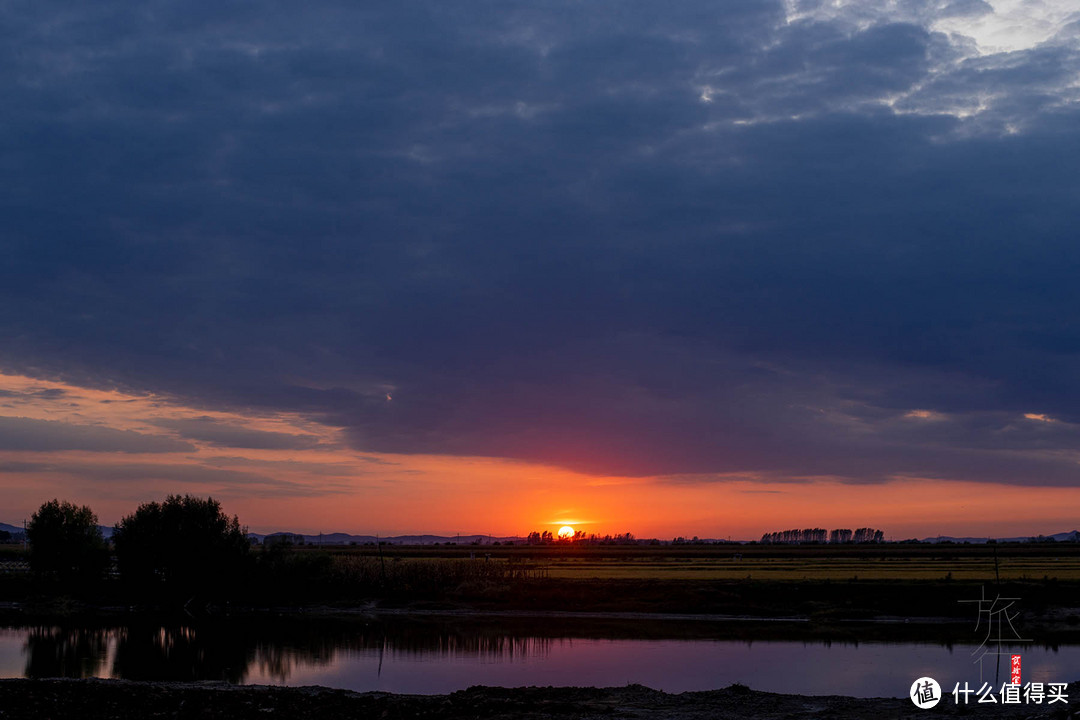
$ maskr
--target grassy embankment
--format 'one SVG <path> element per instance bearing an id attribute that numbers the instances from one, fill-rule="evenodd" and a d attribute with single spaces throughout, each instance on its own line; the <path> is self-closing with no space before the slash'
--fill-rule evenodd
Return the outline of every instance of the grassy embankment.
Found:
<path id="1" fill-rule="evenodd" d="M 968 601 L 998 596 L 1016 597 L 1025 622 L 1043 635 L 1080 630 L 1080 544 L 1004 544 L 995 548 L 984 545 L 778 546 L 467 546 L 383 547 L 301 547 L 272 552 L 257 551 L 228 598 L 233 607 L 320 606 L 341 609 L 376 606 L 417 611 L 533 611 L 629 612 L 798 617 L 820 622 L 867 619 L 888 616 L 916 621 L 935 617 L 973 623 L 978 609 Z M 0 599 L 43 602 L 57 591 L 24 575 L 0 574 Z M 117 580 L 77 593 L 89 605 L 153 603 L 154 597 L 134 596 Z M 0 558 L 18 555 L 10 546 Z"/>

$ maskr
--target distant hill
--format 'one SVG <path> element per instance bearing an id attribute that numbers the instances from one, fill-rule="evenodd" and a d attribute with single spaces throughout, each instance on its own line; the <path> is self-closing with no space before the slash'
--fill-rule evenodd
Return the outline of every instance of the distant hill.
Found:
<path id="1" fill-rule="evenodd" d="M 339 532 L 318 534 L 313 535 L 297 533 L 276 532 L 265 535 L 256 533 L 249 533 L 248 537 L 261 543 L 270 538 L 287 536 L 302 537 L 305 544 L 312 545 L 325 544 L 323 545 L 374 544 L 380 542 L 398 545 L 429 545 L 451 543 L 462 545 L 475 544 L 490 545 L 496 542 L 503 544 L 510 542 L 521 542 L 525 539 L 518 537 L 496 537 L 485 535 L 462 535 L 458 536 L 414 535 L 378 537 L 371 535 L 353 535 Z"/>
<path id="2" fill-rule="evenodd" d="M 483 545 L 515 543 L 523 543 L 526 539 L 518 536 L 460 535 L 450 536 L 428 535 L 410 535 L 379 537 L 372 535 L 355 535 L 339 532 L 319 534 L 309 534 L 277 532 L 268 534 L 249 533 L 248 537 L 261 544 L 268 537 L 290 535 L 303 538 L 304 544 L 312 545 L 325 544 L 323 545 L 373 544 L 379 541 L 396 545 L 430 545 L 452 543 L 463 545 L 476 544 Z M 1029 542 L 1038 537 L 1059 542 L 1080 542 L 1080 529 L 1046 536 L 994 537 L 997 542 Z M 925 538 L 918 542 L 930 544 L 948 542 L 960 544 L 986 544 L 990 537 L 966 537 L 938 536 Z M 0 522 L 0 531 L 7 531 L 18 540 L 22 540 L 23 532 L 22 526 Z M 112 538 L 113 526 L 98 526 L 105 538 Z M 720 542 L 706 539 L 707 543 Z"/>
<path id="3" fill-rule="evenodd" d="M 21 540 L 24 532 L 23 527 L 0 522 L 0 531 L 5 531 L 10 533 L 14 536 Z M 104 526 L 98 525 L 99 528 L 106 539 L 111 538 L 113 531 L 113 526 Z"/>
<path id="4" fill-rule="evenodd" d="M 249 532 L 248 537 L 260 543 L 268 537 L 292 535 L 303 538 L 305 544 L 347 545 L 351 543 L 362 544 L 370 543 L 374 544 L 377 540 L 393 544 L 408 545 L 430 545 L 451 542 L 461 544 L 489 544 L 522 541 L 520 537 L 495 537 L 484 535 L 441 536 L 433 535 L 415 535 L 384 537 L 378 538 L 372 535 L 353 535 L 339 532 L 310 535 L 306 534 L 278 532 L 267 535 Z M 24 532 L 23 527 L 0 522 L 0 531 L 7 531 L 20 541 Z M 105 538 L 112 538 L 113 526 L 98 526 Z"/>
<path id="5" fill-rule="evenodd" d="M 1080 542 L 1080 531 L 1074 530 L 1046 536 L 1003 537 L 993 538 L 996 542 L 1002 543 L 1013 542 L 1030 542 L 1034 540 L 1065 542 Z M 986 537 L 961 537 L 939 536 L 930 538 L 925 538 L 920 542 L 929 543 L 940 543 L 944 542 L 978 544 L 985 544 L 992 538 Z"/>
<path id="6" fill-rule="evenodd" d="M 5 523 L 0 523 L 0 531 L 5 531 L 10 533 L 14 536 L 19 535 L 20 539 L 24 532 L 22 526 L 16 526 Z"/>
<path id="7" fill-rule="evenodd" d="M 377 541 L 395 545 L 430 545 L 452 543 L 463 545 L 475 544 L 488 545 L 498 542 L 501 544 L 525 542 L 525 538 L 514 536 L 497 537 L 484 535 L 441 536 L 435 535 L 411 535 L 379 537 L 368 535 L 353 535 L 339 532 L 312 535 L 296 533 L 277 532 L 268 534 L 249 533 L 248 537 L 260 543 L 264 542 L 267 537 L 290 535 L 303 538 L 304 544 L 310 545 L 325 544 L 323 545 L 373 544 Z M 978 544 L 985 544 L 991 539 L 987 537 L 965 537 L 937 536 L 923 539 L 919 542 L 934 544 L 944 542 Z M 1080 529 L 1041 537 L 1045 540 L 1053 540 L 1059 542 L 1080 542 Z M 998 542 L 1031 542 L 1035 536 L 993 538 Z M 710 540 L 702 541 L 710 544 L 721 541 Z"/>

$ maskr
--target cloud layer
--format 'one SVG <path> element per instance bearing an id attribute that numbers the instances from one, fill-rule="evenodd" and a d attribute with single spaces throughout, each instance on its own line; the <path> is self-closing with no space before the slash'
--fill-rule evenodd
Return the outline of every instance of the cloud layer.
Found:
<path id="1" fill-rule="evenodd" d="M 543 462 L 590 473 L 711 479 L 739 473 L 781 480 L 827 478 L 870 483 L 905 476 L 1048 485 L 1076 485 L 1080 384 L 1075 196 L 1080 153 L 1077 26 L 1048 3 L 1044 15 L 998 22 L 1019 9 L 993 2 L 818 3 L 814 2 L 455 4 L 420 2 L 373 8 L 324 1 L 311 4 L 119 3 L 10 4 L 1 10 L 0 209 L 6 218 L 0 284 L 0 363 L 10 370 L 91 387 L 161 393 L 207 409 L 297 413 L 338 429 L 356 451 L 498 457 Z M 315 436 L 246 430 L 197 416 L 158 422 L 181 437 L 225 447 L 303 450 Z M 32 429 L 42 448 L 144 441 L 4 418 L 2 446 L 22 445 Z"/>

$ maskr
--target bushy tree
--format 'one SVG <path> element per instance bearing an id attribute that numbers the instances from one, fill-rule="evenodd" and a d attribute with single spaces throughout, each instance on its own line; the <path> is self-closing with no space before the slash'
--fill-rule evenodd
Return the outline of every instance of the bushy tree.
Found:
<path id="1" fill-rule="evenodd" d="M 90 508 L 55 499 L 43 504 L 33 515 L 27 528 L 31 569 L 41 575 L 53 576 L 65 582 L 78 581 L 86 582 L 99 579 L 109 565 L 109 549 L 97 524 L 97 517 Z"/>
<path id="2" fill-rule="evenodd" d="M 134 513 L 122 519 L 114 530 L 113 541 L 115 545 L 119 570 L 123 578 L 143 587 L 158 587 L 177 597 L 188 598 L 196 596 L 213 597 L 228 593 L 243 573 L 249 554 L 249 541 L 236 516 L 230 518 L 222 510 L 219 502 L 211 498 L 171 495 L 163 503 L 151 502 L 140 505 Z"/>

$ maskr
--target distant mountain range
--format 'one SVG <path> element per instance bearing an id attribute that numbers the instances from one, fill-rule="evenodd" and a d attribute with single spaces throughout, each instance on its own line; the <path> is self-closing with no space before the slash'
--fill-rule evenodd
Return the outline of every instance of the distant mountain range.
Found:
<path id="1" fill-rule="evenodd" d="M 448 543 L 490 545 L 497 542 L 501 544 L 524 542 L 524 538 L 516 536 L 460 535 L 449 536 L 427 535 L 410 535 L 379 537 L 372 535 L 354 535 L 340 532 L 319 534 L 277 532 L 268 534 L 249 533 L 248 537 L 261 544 L 268 538 L 283 538 L 290 535 L 293 542 L 299 542 L 300 537 L 306 545 L 333 545 L 364 544 L 382 542 L 397 545 L 431 545 Z M 986 544 L 991 538 L 987 537 L 964 537 L 938 536 L 923 538 L 919 542 L 932 544 L 949 542 L 953 543 Z M 1060 542 L 1080 542 L 1080 529 L 1039 537 Z M 0 522 L 0 531 L 7 531 L 20 540 L 24 532 L 23 527 Z M 992 538 L 999 542 L 1030 542 L 1034 536 Z M 109 538 L 113 532 L 113 526 L 99 526 L 104 537 Z"/>
<path id="2" fill-rule="evenodd" d="M 0 522 L 0 531 L 5 531 L 21 539 L 24 532 L 23 527 Z M 113 533 L 113 526 L 103 526 L 99 525 L 102 535 L 107 539 L 111 537 Z"/>
<path id="3" fill-rule="evenodd" d="M 4 523 L 0 523 L 0 531 L 5 531 L 11 533 L 13 537 L 16 537 L 21 540 L 24 532 L 22 526 L 15 526 Z"/>
<path id="4" fill-rule="evenodd" d="M 993 538 L 998 542 L 1002 543 L 1013 542 L 1028 542 L 1034 539 L 1053 540 L 1059 542 L 1080 542 L 1080 531 L 1074 529 L 1073 531 L 1044 536 L 1007 537 Z M 919 542 L 928 543 L 938 543 L 945 542 L 979 544 L 986 544 L 991 539 L 986 537 L 961 537 L 939 536 L 930 538 L 924 538 Z"/>
<path id="5" fill-rule="evenodd" d="M 353 535 L 339 532 L 314 535 L 282 532 L 277 532 L 267 535 L 249 532 L 248 537 L 260 543 L 264 542 L 266 538 L 291 536 L 295 543 L 301 537 L 304 544 L 346 545 L 352 543 L 359 544 L 374 543 L 378 541 L 402 545 L 431 545 L 452 542 L 460 544 L 489 544 L 522 541 L 520 537 L 496 537 L 485 535 L 457 535 L 453 536 L 413 535 L 386 537 L 378 537 L 371 535 Z M 23 527 L 0 522 L 0 531 L 6 531 L 21 540 L 24 531 Z M 98 526 L 105 538 L 110 538 L 113 533 L 113 526 Z"/>
<path id="6" fill-rule="evenodd" d="M 496 542 L 502 544 L 524 542 L 525 538 L 514 536 L 496 537 L 484 535 L 439 536 L 433 535 L 414 535 L 379 537 L 368 535 L 351 535 L 343 533 L 331 533 L 316 535 L 277 532 L 266 535 L 249 532 L 249 537 L 261 543 L 267 538 L 290 536 L 303 539 L 304 544 L 342 545 L 354 543 L 360 545 L 378 541 L 398 545 L 431 545 L 451 542 L 459 544 L 492 544 Z M 921 539 L 919 542 L 931 544 L 949 542 L 955 543 L 986 544 L 991 538 L 987 537 L 961 537 L 939 536 Z M 1075 530 L 1041 537 L 1046 540 L 1053 540 L 1059 542 L 1080 542 L 1080 531 Z M 1035 536 L 992 538 L 999 542 L 1030 542 Z M 706 544 L 720 541 L 704 540 Z"/>
<path id="7" fill-rule="evenodd" d="M 515 537 L 498 537 L 486 535 L 462 535 L 448 536 L 426 535 L 411 535 L 378 537 L 371 535 L 353 535 L 339 532 L 310 535 L 298 533 L 275 532 L 267 535 L 249 532 L 248 537 L 260 543 L 270 539 L 291 537 L 295 543 L 301 537 L 304 544 L 312 545 L 325 544 L 323 545 L 373 544 L 380 542 L 398 545 L 429 545 L 450 543 L 491 545 L 497 542 L 501 544 L 517 542 L 522 542 L 525 538 Z"/>

